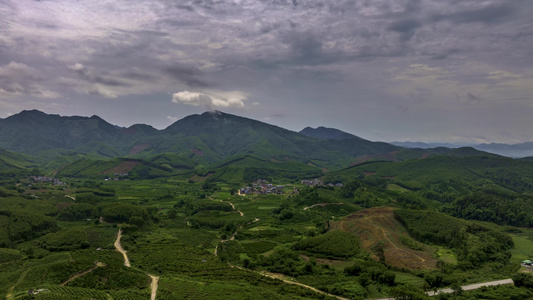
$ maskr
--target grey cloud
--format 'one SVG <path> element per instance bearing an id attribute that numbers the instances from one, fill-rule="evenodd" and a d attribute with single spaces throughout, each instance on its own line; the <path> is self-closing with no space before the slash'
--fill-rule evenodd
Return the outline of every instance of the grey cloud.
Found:
<path id="1" fill-rule="evenodd" d="M 422 25 L 418 20 L 401 20 L 393 22 L 387 26 L 388 31 L 389 30 L 401 33 L 408 33 L 412 32 L 418 28 Z"/>
<path id="2" fill-rule="evenodd" d="M 61 96 L 56 92 L 48 89 L 42 85 L 44 78 L 40 76 L 39 71 L 22 63 L 12 62 L 8 64 L 0 67 L 0 99 L 17 97 L 20 96 L 29 96 L 39 98 L 58 98 Z"/>
<path id="3" fill-rule="evenodd" d="M 443 99 L 440 109 L 453 100 L 452 90 L 462 97 L 462 103 L 483 102 L 477 109 L 498 103 L 496 99 L 507 97 L 523 106 L 532 99 L 530 89 L 507 85 L 494 86 L 486 77 L 489 72 L 500 70 L 524 76 L 516 85 L 531 86 L 528 81 L 533 73 L 532 51 L 533 47 L 531 19 L 533 5 L 532 1 L 485 0 L 440 1 L 436 0 L 338 0 L 334 1 L 300 0 L 227 1 L 209 0 L 186 1 L 152 0 L 128 2 L 124 0 L 110 1 L 105 9 L 95 4 L 87 11 L 90 2 L 60 0 L 36 2 L 5 0 L 0 2 L 0 68 L 15 60 L 33 69 L 33 74 L 14 79 L 14 70 L 0 80 L 3 96 L 17 100 L 29 95 L 52 96 L 54 91 L 73 100 L 72 93 L 86 94 L 83 99 L 92 99 L 90 95 L 101 97 L 117 97 L 116 103 L 159 93 L 168 103 L 168 95 L 185 90 L 204 92 L 215 86 L 222 91 L 239 90 L 250 94 L 250 102 L 261 101 L 261 108 L 248 105 L 247 110 L 262 110 L 257 116 L 270 116 L 276 111 L 301 111 L 304 103 L 312 103 L 316 109 L 330 108 L 333 114 L 350 110 L 359 112 L 379 106 L 374 112 L 359 116 L 368 121 L 369 126 L 379 126 L 372 119 L 380 119 L 387 107 L 409 108 L 406 112 L 415 119 L 417 113 L 433 116 L 439 113 L 433 105 Z M 396 81 L 393 74 L 401 74 L 412 64 L 426 65 L 428 74 L 409 75 L 412 81 Z M 75 15 L 77 11 L 91 12 L 98 11 L 94 19 L 83 19 L 87 14 Z M 320 103 L 325 98 L 339 104 L 337 108 Z M 432 70 L 442 70 L 446 74 L 434 79 Z M 68 70 L 65 66 L 74 66 L 76 62 L 85 64 L 81 68 Z M 437 86 L 454 83 L 454 88 L 438 90 Z M 52 18 L 55 9 L 67 19 Z M 412 105 L 424 99 L 423 105 Z"/>
<path id="4" fill-rule="evenodd" d="M 393 31 L 399 33 L 400 33 L 402 41 L 403 40 L 409 40 L 413 35 L 416 29 L 422 26 L 422 23 L 417 20 L 409 19 L 407 20 L 401 20 L 393 22 L 387 26 L 387 30 Z"/>
<path id="5" fill-rule="evenodd" d="M 440 21 L 444 20 L 451 21 L 457 23 L 468 23 L 479 22 L 487 24 L 491 24 L 499 22 L 504 20 L 511 16 L 515 11 L 514 6 L 510 3 L 503 3 L 505 4 L 493 5 L 489 6 L 478 9 L 459 11 L 451 13 L 445 14 L 435 14 L 430 18 L 434 21 Z"/>
<path id="6" fill-rule="evenodd" d="M 193 7 L 189 5 L 185 5 L 178 4 L 178 5 L 174 6 L 179 9 L 184 10 L 191 12 L 195 12 L 194 7 Z"/>
<path id="7" fill-rule="evenodd" d="M 163 66 L 162 70 L 173 78 L 182 82 L 186 84 L 191 87 L 203 87 L 201 88 L 209 87 L 213 87 L 213 85 L 199 78 L 200 72 L 193 68 L 178 65 L 178 64 L 168 66 L 164 67 Z"/>
<path id="8" fill-rule="evenodd" d="M 469 92 L 468 94 L 467 92 L 467 97 L 470 102 L 472 103 L 476 103 L 480 101 L 481 99 L 477 96 Z"/>
<path id="9" fill-rule="evenodd" d="M 68 66 L 68 69 L 78 74 L 80 78 L 90 83 L 96 83 L 101 84 L 112 87 L 124 87 L 131 86 L 131 84 L 123 81 L 122 79 L 111 76 L 99 75 L 95 75 L 85 66 L 81 64 L 77 63 L 78 64 Z"/>

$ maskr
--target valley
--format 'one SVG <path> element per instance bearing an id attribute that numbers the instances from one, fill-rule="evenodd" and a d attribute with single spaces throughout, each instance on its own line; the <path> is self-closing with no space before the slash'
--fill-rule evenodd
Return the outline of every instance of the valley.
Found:
<path id="1" fill-rule="evenodd" d="M 102 133 L 91 143 L 66 139 L 60 148 L 46 148 L 55 137 L 38 136 L 43 151 L 26 151 L 21 142 L 3 141 L 11 149 L 0 151 L 0 286 L 7 299 L 121 299 L 385 299 L 471 299 L 532 299 L 533 276 L 520 262 L 533 258 L 533 162 L 494 155 L 469 148 L 410 150 L 372 142 L 334 131 L 331 139 L 324 138 L 325 131 L 303 135 L 270 125 L 217 112 L 191 116 L 160 132 L 137 126 L 126 131 L 132 136 L 121 136 L 123 130 L 107 126 L 97 117 L 69 119 L 26 111 L 24 118 L 48 119 L 45 127 L 66 121 L 97 123 L 111 138 Z M 499 282 L 506 284 L 470 289 L 473 284 Z M 210 134 L 225 126 L 218 137 Z M 450 294 L 434 294 L 443 289 Z M 232 140 L 229 131 L 238 132 Z M 247 151 L 234 151 L 233 146 Z"/>

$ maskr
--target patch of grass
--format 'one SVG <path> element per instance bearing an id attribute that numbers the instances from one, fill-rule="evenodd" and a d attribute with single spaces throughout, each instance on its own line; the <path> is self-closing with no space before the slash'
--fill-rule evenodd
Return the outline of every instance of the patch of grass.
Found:
<path id="1" fill-rule="evenodd" d="M 414 285 L 419 287 L 423 287 L 425 282 L 425 280 L 424 279 L 408 273 L 396 272 L 393 273 L 396 275 L 395 280 L 396 283 L 401 283 L 406 284 L 406 283 Z"/>
<path id="2" fill-rule="evenodd" d="M 518 234 L 511 234 L 514 243 L 514 247 L 511 251 L 512 255 L 511 261 L 515 264 L 519 264 L 523 260 L 529 259 L 533 258 L 533 230 L 529 229 L 522 229 L 522 233 Z"/>
<path id="3" fill-rule="evenodd" d="M 398 185 L 394 184 L 387 184 L 386 187 L 387 190 L 395 191 L 400 192 L 409 192 L 409 190 Z"/>

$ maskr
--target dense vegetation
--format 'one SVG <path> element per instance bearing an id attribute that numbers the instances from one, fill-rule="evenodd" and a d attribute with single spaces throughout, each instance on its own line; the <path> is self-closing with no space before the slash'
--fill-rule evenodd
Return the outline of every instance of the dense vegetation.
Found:
<path id="1" fill-rule="evenodd" d="M 151 275 L 160 277 L 157 299 L 329 299 L 336 296 L 352 299 L 377 298 L 391 296 L 401 299 L 426 299 L 425 291 L 451 286 L 456 293 L 436 296 L 436 299 L 525 299 L 532 297 L 532 268 L 520 267 L 520 261 L 533 258 L 532 202 L 533 163 L 482 153 L 470 148 L 455 149 L 405 150 L 382 143 L 374 143 L 353 137 L 334 139 L 316 139 L 248 119 L 213 113 L 187 118 L 162 131 L 141 125 L 122 130 L 98 118 L 65 118 L 26 111 L 23 115 L 0 122 L 0 134 L 21 116 L 31 126 L 20 126 L 30 134 L 42 134 L 31 148 L 19 139 L 2 139 L 3 145 L 27 154 L 0 150 L 0 288 L 10 299 L 149 299 Z M 460 285 L 512 277 L 516 286 L 491 287 L 465 293 Z M 132 266 L 128 268 L 114 245 L 119 229 Z M 255 194 L 241 195 L 239 188 L 255 185 Z M 74 134 L 67 125 L 93 129 Z M 40 119 L 49 121 L 48 126 L 35 126 Z M 303 179 L 322 184 L 312 186 L 302 183 Z M 45 289 L 30 296 L 27 291 Z M 280 188 L 271 193 L 269 184 Z M 57 131 L 60 135 L 44 134 Z"/>
<path id="2" fill-rule="evenodd" d="M 360 243 L 359 239 L 355 235 L 342 231 L 331 231 L 325 234 L 309 238 L 302 240 L 295 244 L 293 248 L 297 250 L 315 254 L 315 255 L 333 258 L 346 258 L 355 256 L 359 253 L 360 249 L 359 245 Z"/>
<path id="3" fill-rule="evenodd" d="M 404 225 L 412 236 L 421 241 L 429 241 L 436 244 L 447 245 L 454 249 L 461 268 L 471 268 L 478 267 L 487 262 L 497 262 L 503 264 L 507 264 L 511 256 L 510 250 L 513 246 L 513 242 L 510 236 L 497 230 L 479 224 L 458 219 L 437 212 L 414 210 L 396 210 L 395 214 Z"/>

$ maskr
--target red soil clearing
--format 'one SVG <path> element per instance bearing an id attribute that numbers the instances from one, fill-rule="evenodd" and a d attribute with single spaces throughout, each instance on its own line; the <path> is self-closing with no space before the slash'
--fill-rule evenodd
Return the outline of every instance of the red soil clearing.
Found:
<path id="1" fill-rule="evenodd" d="M 141 152 L 147 148 L 151 146 L 151 144 L 150 143 L 146 143 L 144 144 L 140 144 L 133 147 L 130 151 L 129 155 L 133 155 Z"/>
<path id="2" fill-rule="evenodd" d="M 403 225 L 394 217 L 393 208 L 385 207 L 378 207 L 356 212 L 340 221 L 330 222 L 331 229 L 351 232 L 357 235 L 361 241 L 361 247 L 368 252 L 373 253 L 376 247 L 381 243 L 384 249 L 385 263 L 394 267 L 412 269 L 422 269 L 435 268 L 436 264 L 436 259 L 431 255 L 435 250 L 428 246 L 424 251 L 419 251 L 413 250 L 403 245 L 400 239 L 402 236 L 409 238 L 407 231 Z"/>
<path id="3" fill-rule="evenodd" d="M 192 152 L 196 155 L 202 156 L 203 158 L 204 154 L 205 153 L 201 152 L 203 151 L 197 148 L 192 148 L 191 151 Z"/>

